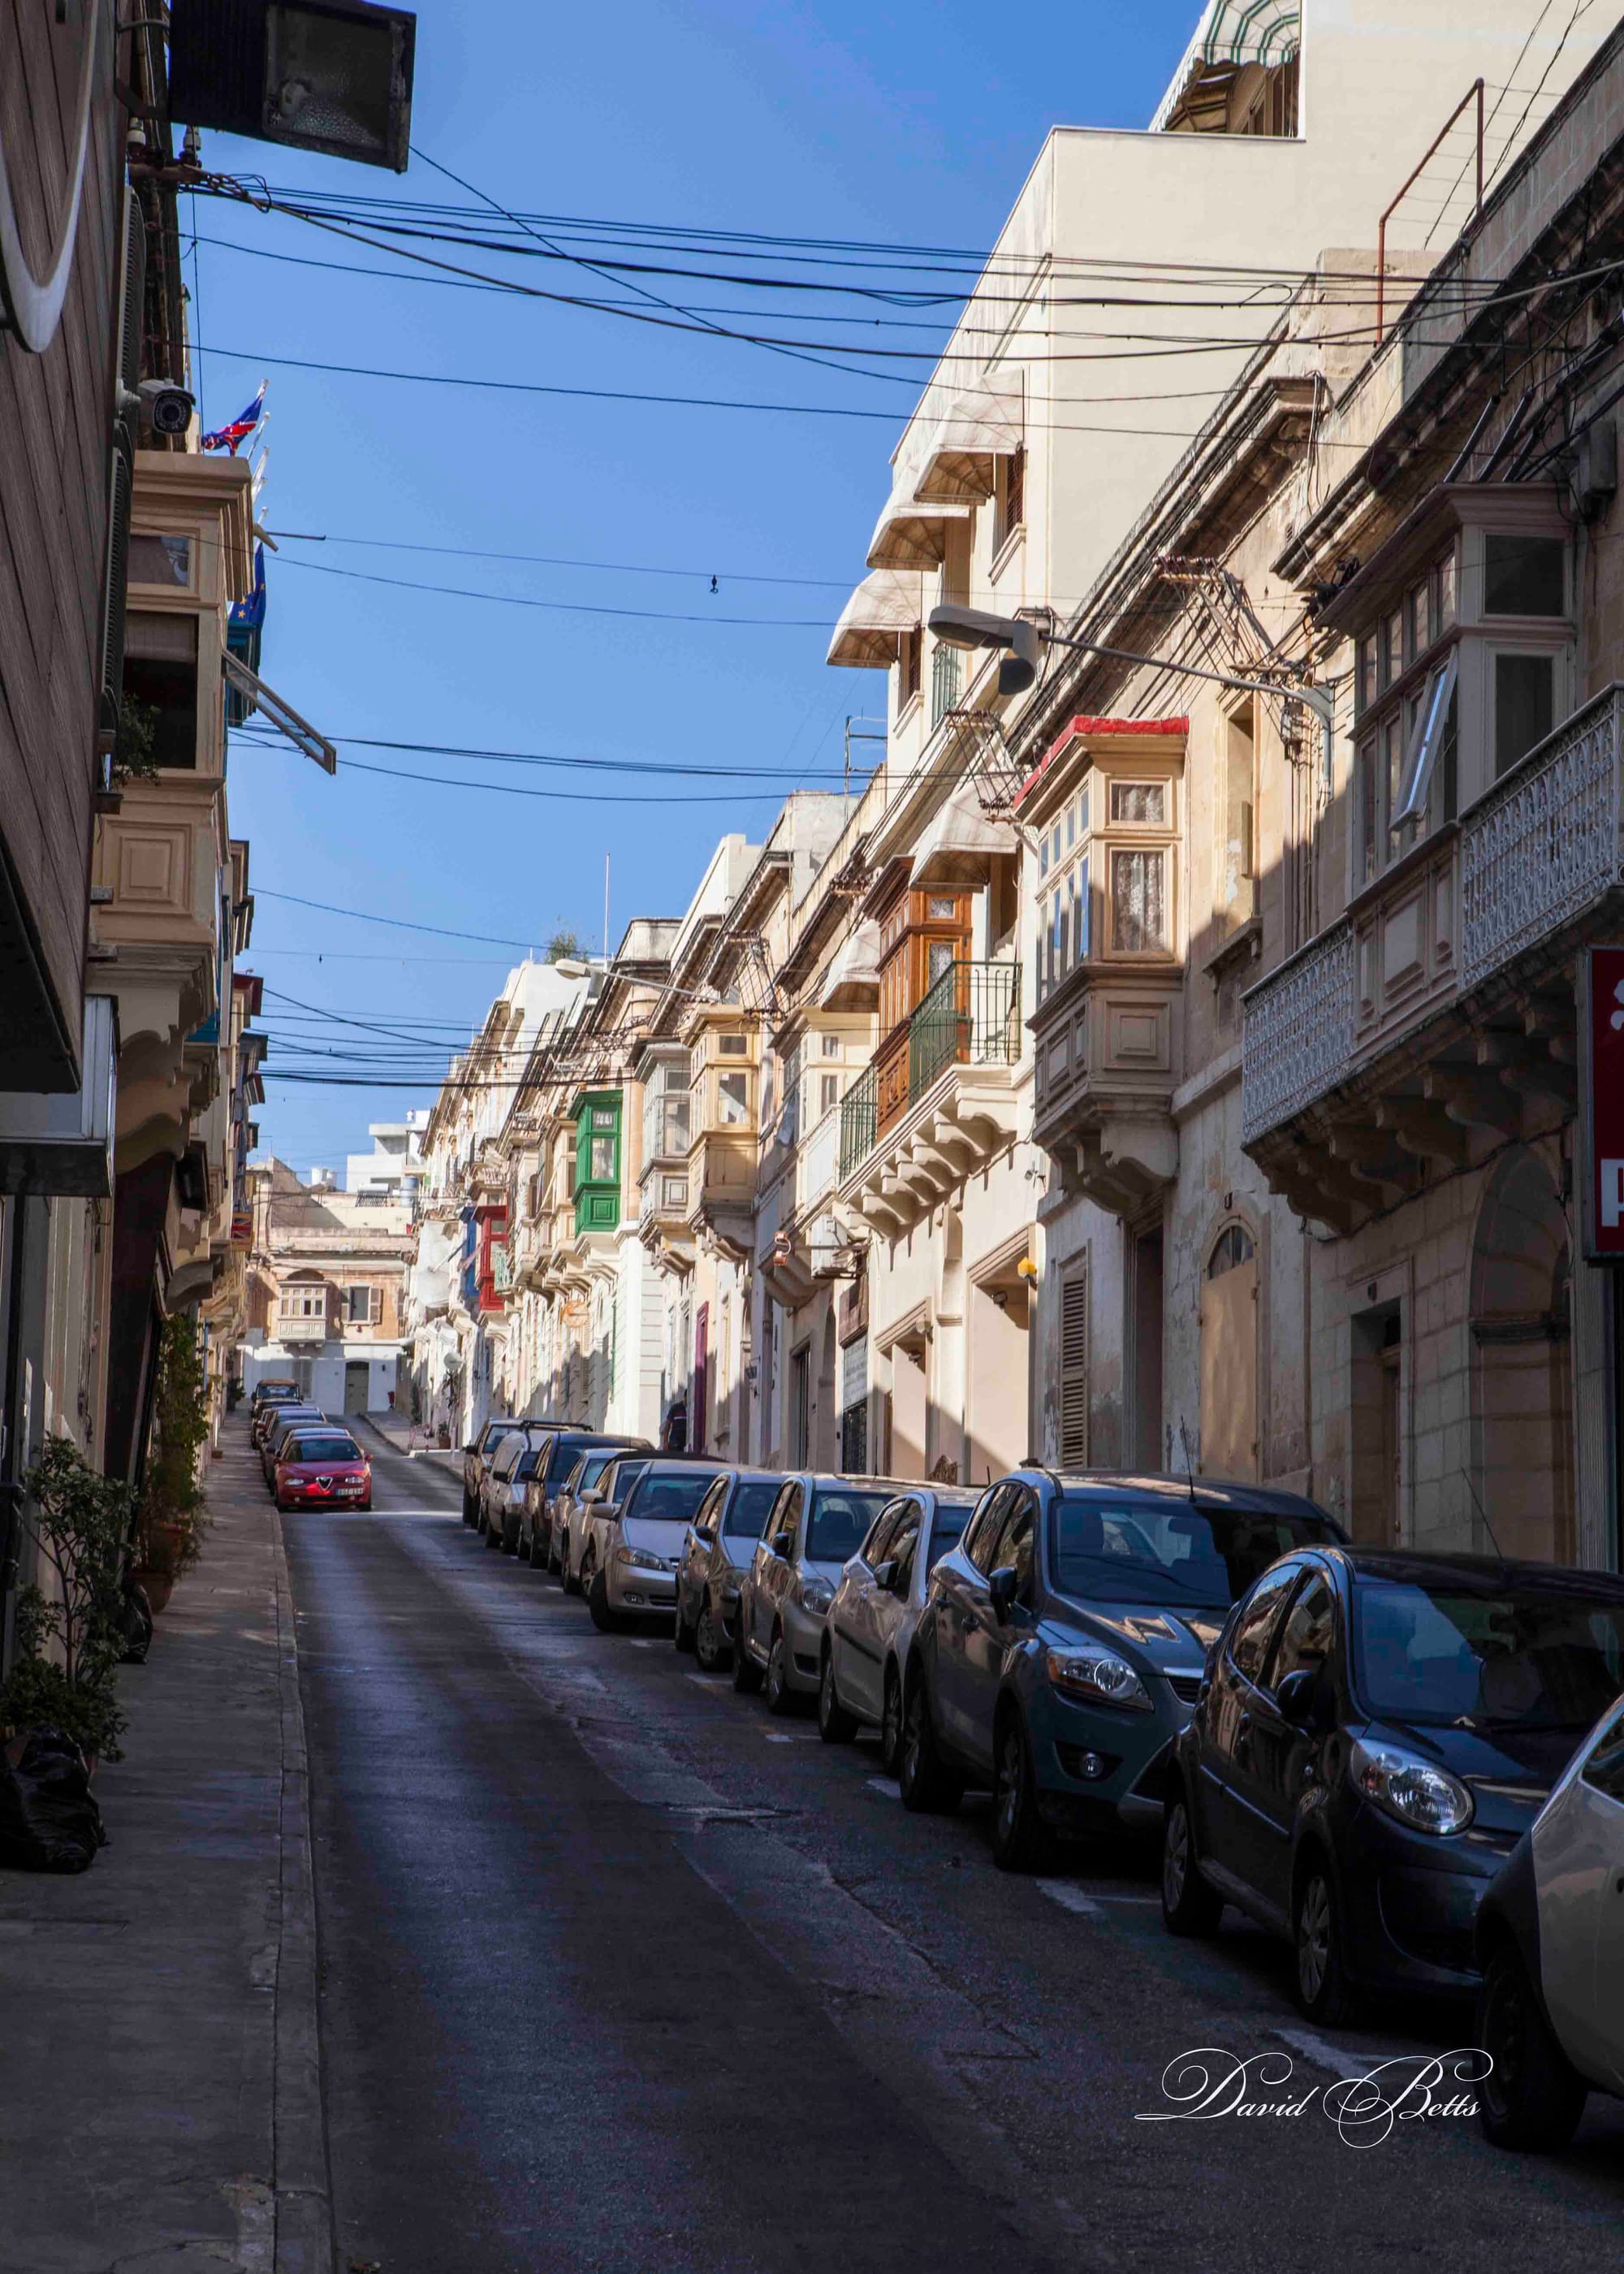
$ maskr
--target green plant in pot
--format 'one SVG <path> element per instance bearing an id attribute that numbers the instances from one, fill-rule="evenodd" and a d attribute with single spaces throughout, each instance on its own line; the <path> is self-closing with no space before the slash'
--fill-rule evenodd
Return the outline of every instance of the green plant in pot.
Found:
<path id="1" fill-rule="evenodd" d="M 209 1428 L 205 1364 L 193 1320 L 178 1314 L 166 1321 L 162 1332 L 151 1440 L 136 1526 L 137 1566 L 154 1610 L 163 1608 L 177 1579 L 197 1561 L 208 1519 L 206 1499 L 199 1480 L 199 1455 Z"/>
<path id="2" fill-rule="evenodd" d="M 123 1573 L 134 1498 L 128 1486 L 94 1472 L 69 1439 L 52 1438 L 25 1480 L 24 1523 L 52 1584 L 49 1590 L 34 1585 L 20 1591 L 15 1613 L 15 1664 L 0 1690 L 0 1726 L 14 1732 L 56 1728 L 75 1740 L 90 1759 L 121 1758 L 118 1739 L 126 1721 L 116 1697 L 115 1672 L 126 1642 L 121 1618 Z"/>

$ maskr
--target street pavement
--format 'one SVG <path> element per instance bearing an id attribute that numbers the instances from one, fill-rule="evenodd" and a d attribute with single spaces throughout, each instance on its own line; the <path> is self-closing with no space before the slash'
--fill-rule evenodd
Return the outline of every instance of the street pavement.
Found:
<path id="1" fill-rule="evenodd" d="M 1233 1917 L 1215 1946 L 1177 1943 L 1162 1933 L 1148 1854 L 1069 1850 L 1051 1879 L 1009 1879 L 991 1866 L 984 1803 L 948 1820 L 909 1818 L 868 1743 L 827 1748 L 810 1721 L 779 1722 L 673 1651 L 666 1631 L 603 1637 L 552 1581 L 487 1549 L 459 1520 L 459 1482 L 443 1463 L 408 1458 L 374 1435 L 375 1510 L 284 1517 L 311 1760 L 326 2097 L 340 2263 L 400 2274 L 704 2268 L 728 2274 L 809 2268 L 1226 2270 L 1447 2263 L 1461 2274 L 1520 2263 L 1554 2274 L 1615 2257 L 1624 2207 L 1624 2106 L 1596 2099 L 1573 2150 L 1553 2160 L 1498 2156 L 1460 2113 L 1338 2129 L 1331 2087 L 1394 2053 L 1425 2059 L 1470 2043 L 1470 2015 L 1406 2005 L 1331 2037 L 1305 2029 L 1288 1999 L 1281 1951 Z M 1165 2074 L 1199 2048 L 1208 2074 L 1252 2059 L 1244 2105 L 1274 2113 L 1177 2114 L 1195 2075 Z"/>

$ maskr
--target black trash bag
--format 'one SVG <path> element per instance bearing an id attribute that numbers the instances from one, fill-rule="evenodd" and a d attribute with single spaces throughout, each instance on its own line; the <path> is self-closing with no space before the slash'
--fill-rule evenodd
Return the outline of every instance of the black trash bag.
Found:
<path id="1" fill-rule="evenodd" d="M 31 1733 L 25 1740 L 19 1759 L 12 1766 L 6 1750 L 0 1750 L 0 1867 L 60 1873 L 79 1872 L 88 1868 L 107 1839 L 85 1760 L 78 1744 L 57 1730 Z"/>
<path id="2" fill-rule="evenodd" d="M 125 1640 L 120 1663 L 129 1665 L 145 1664 L 154 1635 L 154 1616 L 147 1596 L 139 1583 L 132 1577 L 124 1582 L 117 1625 Z"/>

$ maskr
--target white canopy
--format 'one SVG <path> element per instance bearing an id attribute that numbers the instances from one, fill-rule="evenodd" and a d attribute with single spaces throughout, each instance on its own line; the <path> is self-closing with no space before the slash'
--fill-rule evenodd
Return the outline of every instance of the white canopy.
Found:
<path id="1" fill-rule="evenodd" d="M 1020 843 L 1011 823 L 990 817 L 982 809 L 972 787 L 966 782 L 952 793 L 927 825 L 916 848 L 912 883 L 921 889 L 961 888 L 984 882 L 992 856 L 1017 855 Z"/>
<path id="2" fill-rule="evenodd" d="M 921 502 L 976 501 L 991 494 L 994 485 L 993 461 L 999 456 L 1012 456 L 1021 446 L 1023 436 L 1023 397 L 1018 375 L 996 373 L 979 386 L 960 392 L 952 399 L 932 439 L 914 493 Z"/>
<path id="3" fill-rule="evenodd" d="M 866 560 L 870 569 L 921 569 L 939 565 L 944 558 L 948 523 L 968 519 L 971 508 L 965 503 L 922 503 L 915 497 L 912 476 L 898 482 L 877 523 Z"/>
<path id="4" fill-rule="evenodd" d="M 817 999 L 819 1010 L 828 1013 L 871 1009 L 880 984 L 881 929 L 876 921 L 861 921 L 835 954 Z"/>
<path id="5" fill-rule="evenodd" d="M 896 662 L 899 636 L 921 626 L 923 611 L 921 578 L 918 571 L 884 568 L 873 571 L 857 587 L 838 621 L 826 659 L 829 665 L 858 667 L 883 667 Z"/>

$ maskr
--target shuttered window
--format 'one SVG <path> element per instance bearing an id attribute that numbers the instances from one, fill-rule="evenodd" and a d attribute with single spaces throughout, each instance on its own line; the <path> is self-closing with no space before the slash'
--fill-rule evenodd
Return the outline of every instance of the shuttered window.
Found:
<path id="1" fill-rule="evenodd" d="M 1060 1467 L 1067 1471 L 1084 1469 L 1088 1464 L 1089 1369 L 1089 1276 L 1086 1260 L 1065 1272 L 1061 1285 Z"/>

